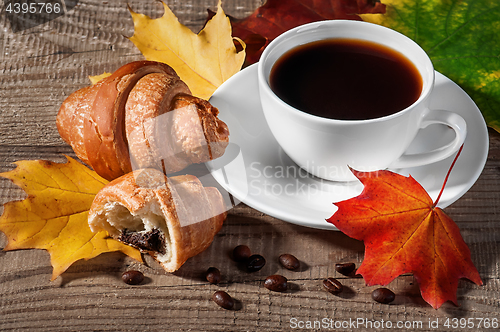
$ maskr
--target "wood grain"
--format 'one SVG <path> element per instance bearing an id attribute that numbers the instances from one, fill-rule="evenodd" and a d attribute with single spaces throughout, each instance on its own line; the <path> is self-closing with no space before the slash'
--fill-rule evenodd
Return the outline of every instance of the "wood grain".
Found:
<path id="1" fill-rule="evenodd" d="M 441 328 L 447 318 L 500 318 L 500 134 L 490 130 L 490 152 L 485 169 L 473 188 L 445 211 L 459 224 L 484 283 L 481 287 L 464 280 L 460 282 L 458 293 L 459 308 L 448 302 L 440 310 L 434 310 L 422 300 L 415 279 L 410 275 L 398 277 L 390 286 L 398 295 L 391 305 L 378 304 L 371 299 L 371 291 L 376 287 L 366 287 L 362 279 L 345 277 L 334 271 L 334 263 L 354 261 L 358 266 L 363 260 L 363 244 L 335 231 L 322 231 L 289 224 L 241 204 L 232 209 L 225 224 L 208 250 L 190 260 L 175 274 L 167 274 L 157 264 L 146 257 L 146 264 L 140 264 L 118 253 L 105 254 L 88 261 L 79 261 L 55 281 L 49 282 L 52 271 L 48 254 L 43 250 L 0 251 L 0 331 L 275 331 L 292 330 L 293 319 L 304 322 L 342 322 L 352 320 L 387 321 L 421 325 L 408 330 L 417 331 L 437 331 L 429 327 L 429 321 L 439 320 Z M 127 37 L 133 34 L 133 25 L 127 9 L 127 2 L 135 11 L 155 17 L 162 16 L 162 5 L 154 1 L 109 1 L 83 0 L 77 7 L 58 19 L 25 31 L 12 33 L 4 15 L 0 15 L 0 173 L 14 168 L 12 162 L 25 159 L 46 159 L 64 163 L 63 153 L 74 157 L 72 150 L 59 137 L 54 120 L 60 104 L 71 92 L 88 84 L 87 76 L 112 71 L 127 62 L 143 58 Z M 204 24 L 207 6 L 214 9 L 217 2 L 208 0 L 174 1 L 167 1 L 182 22 L 196 31 Z M 264 270 L 249 274 L 230 258 L 230 252 L 237 244 L 248 244 L 254 253 L 265 255 L 267 262 Z M 225 12 L 237 17 L 245 17 L 262 3 L 256 0 L 223 1 Z M 286 293 L 273 293 L 261 286 L 265 276 L 279 272 L 287 277 L 292 286 Z M 237 310 L 229 311 L 220 308 L 209 299 L 215 290 L 225 290 L 237 300 Z M 0 203 L 23 198 L 25 194 L 7 180 L 0 179 Z M 125 285 L 120 278 L 121 273 L 130 269 L 142 270 L 147 278 L 144 284 L 137 286 Z M 338 297 L 323 291 L 321 283 L 325 277 L 338 277 L 347 289 Z M 295 272 L 284 270 L 276 259 L 283 253 L 292 253 L 301 260 L 302 268 Z M 219 285 L 211 285 L 203 280 L 203 274 L 210 265 L 221 269 L 223 280 Z M 373 331 L 381 329 L 364 325 L 336 330 L 348 331 Z M 5 237 L 0 235 L 0 248 L 6 245 Z M 452 331 L 470 330 L 457 328 Z"/>

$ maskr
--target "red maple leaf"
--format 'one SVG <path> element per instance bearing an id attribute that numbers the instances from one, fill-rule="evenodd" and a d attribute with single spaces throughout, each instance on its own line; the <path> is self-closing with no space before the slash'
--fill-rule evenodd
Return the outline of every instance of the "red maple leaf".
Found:
<path id="1" fill-rule="evenodd" d="M 268 0 L 265 4 L 257 9 L 249 16 L 244 19 L 239 19 L 231 18 L 231 22 L 233 30 L 233 36 L 242 39 L 247 45 L 246 53 L 247 51 L 246 64 L 251 64 L 257 62 L 262 52 L 269 42 L 285 31 L 303 24 L 324 20 L 338 19 L 361 20 L 358 14 L 379 13 L 385 13 L 385 5 L 378 0 Z"/>
<path id="2" fill-rule="evenodd" d="M 470 250 L 461 236 L 459 228 L 445 212 L 436 206 L 439 198 L 434 203 L 423 187 L 410 176 L 406 177 L 389 171 L 367 172 L 358 172 L 353 170 L 354 175 L 365 185 L 363 191 L 359 196 L 335 204 L 339 210 L 327 221 L 334 224 L 340 231 L 353 238 L 364 241 L 365 247 L 365 258 L 357 273 L 362 275 L 367 285 L 386 285 L 400 275 L 406 273 L 412 273 L 419 285 L 423 299 L 433 307 L 438 308 L 445 302 L 449 300 L 458 306 L 456 294 L 459 278 L 466 278 L 477 284 L 482 285 L 481 278 L 471 259 Z"/>

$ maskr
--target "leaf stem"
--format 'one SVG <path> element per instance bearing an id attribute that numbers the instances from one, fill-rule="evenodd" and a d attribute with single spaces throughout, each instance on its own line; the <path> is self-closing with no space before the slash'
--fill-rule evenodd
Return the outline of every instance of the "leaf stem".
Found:
<path id="1" fill-rule="evenodd" d="M 432 207 L 433 208 L 435 208 L 437 205 L 443 192 L 447 182 L 450 174 L 463 148 L 463 143 L 462 145 L 458 151 L 449 169 L 442 186 L 441 189 L 441 190 L 437 198 Z"/>

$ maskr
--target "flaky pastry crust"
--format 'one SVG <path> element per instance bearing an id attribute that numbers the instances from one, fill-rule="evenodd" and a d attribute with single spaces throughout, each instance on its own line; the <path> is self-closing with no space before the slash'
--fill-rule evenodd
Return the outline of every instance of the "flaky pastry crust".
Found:
<path id="1" fill-rule="evenodd" d="M 73 93 L 63 102 L 57 117 L 57 125 L 60 135 L 73 149 L 79 158 L 90 166 L 101 176 L 108 180 L 112 180 L 135 169 L 148 167 L 159 169 L 167 173 L 177 172 L 192 163 L 202 163 L 222 155 L 227 144 L 229 132 L 225 123 L 216 118 L 219 112 L 206 101 L 191 96 L 189 88 L 180 79 L 173 69 L 166 64 L 152 61 L 137 61 L 125 65 L 93 86 L 81 89 Z"/>
<path id="2" fill-rule="evenodd" d="M 136 247 L 148 253 L 157 260 L 167 272 L 173 272 L 180 268 L 188 258 L 195 256 L 207 248 L 221 228 L 226 216 L 224 201 L 219 191 L 212 187 L 203 187 L 199 179 L 191 175 L 179 176 L 168 178 L 158 171 L 153 169 L 136 170 L 107 184 L 96 196 L 89 212 L 89 225 L 92 231 L 106 230 L 113 238 Z"/>

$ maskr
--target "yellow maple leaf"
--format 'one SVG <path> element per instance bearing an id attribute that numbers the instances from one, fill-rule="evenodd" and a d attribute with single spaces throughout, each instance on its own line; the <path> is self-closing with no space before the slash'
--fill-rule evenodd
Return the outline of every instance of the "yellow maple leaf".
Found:
<path id="1" fill-rule="evenodd" d="M 384 23 L 387 19 L 389 17 L 393 15 L 394 13 L 394 6 L 396 3 L 396 6 L 404 0 L 383 0 L 383 4 L 386 5 L 386 13 L 364 14 L 359 14 L 359 15 L 363 20 L 364 21 L 381 25 L 384 25 Z"/>
<path id="2" fill-rule="evenodd" d="M 205 27 L 197 34 L 193 33 L 190 29 L 180 23 L 177 18 L 166 4 L 162 2 L 164 7 L 164 15 L 156 20 L 145 15 L 136 13 L 129 7 L 134 23 L 134 34 L 130 39 L 147 59 L 165 63 L 171 66 L 189 87 L 193 95 L 207 100 L 219 86 L 226 80 L 241 69 L 245 58 L 245 50 L 237 52 L 231 33 L 231 25 L 229 19 L 224 13 L 219 0 L 217 14 L 206 23 Z"/>
<path id="3" fill-rule="evenodd" d="M 0 230 L 8 237 L 8 244 L 3 250 L 30 249 L 46 249 L 50 254 L 53 269 L 52 280 L 56 278 L 77 260 L 84 259 L 90 259 L 106 252 L 120 251 L 137 260 L 142 261 L 140 252 L 109 237 L 107 232 L 92 233 L 88 225 L 88 212 L 95 195 L 108 182 L 95 173 L 72 158 L 67 157 L 68 162 L 64 164 L 41 160 L 27 161 L 18 161 L 14 170 L 0 174 L 0 176 L 11 180 L 26 192 L 27 198 L 21 201 L 15 201 L 4 204 L 4 211 L 0 219 Z"/>
<path id="4" fill-rule="evenodd" d="M 89 80 L 90 80 L 92 85 L 96 84 L 96 83 L 105 78 L 113 74 L 111 73 L 104 72 L 104 73 L 99 75 L 93 76 L 89 76 Z"/>

